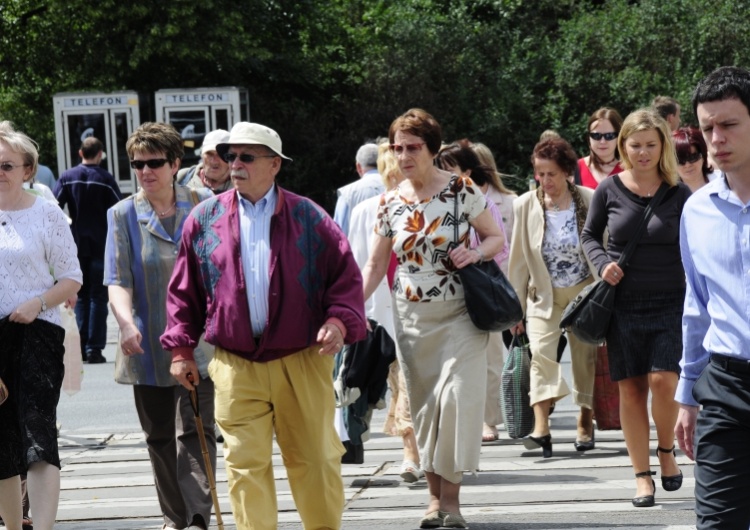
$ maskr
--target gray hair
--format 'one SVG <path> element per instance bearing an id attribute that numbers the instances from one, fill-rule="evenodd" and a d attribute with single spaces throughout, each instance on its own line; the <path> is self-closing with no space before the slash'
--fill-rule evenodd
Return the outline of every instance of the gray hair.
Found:
<path id="1" fill-rule="evenodd" d="M 378 146 L 373 143 L 366 143 L 359 148 L 356 155 L 356 162 L 363 168 L 377 168 L 378 152 Z"/>

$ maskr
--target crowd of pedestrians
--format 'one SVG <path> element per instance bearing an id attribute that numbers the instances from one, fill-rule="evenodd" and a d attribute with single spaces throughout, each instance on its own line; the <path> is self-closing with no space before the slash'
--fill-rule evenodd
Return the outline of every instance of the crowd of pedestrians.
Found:
<path id="1" fill-rule="evenodd" d="M 75 305 L 84 360 L 104 363 L 102 338 L 107 302 L 120 328 L 114 369 L 117 383 L 133 385 L 135 407 L 145 435 L 165 529 L 206 530 L 211 525 L 217 425 L 223 440 L 231 506 L 238 530 L 277 528 L 277 504 L 272 458 L 273 438 L 280 447 L 294 501 L 305 529 L 340 529 L 345 497 L 341 466 L 350 432 L 334 407 L 334 354 L 366 338 L 373 317 L 395 341 L 397 356 L 388 377 L 392 395 L 385 432 L 403 438 L 402 478 L 409 483 L 425 478 L 428 492 L 420 528 L 468 528 L 459 500 L 463 475 L 479 470 L 481 445 L 500 437 L 500 367 L 511 336 L 527 333 L 531 352 L 530 393 L 535 426 L 522 445 L 552 458 L 555 439 L 548 420 L 557 401 L 570 394 L 579 409 L 575 450 L 595 450 L 594 378 L 597 347 L 567 333 L 573 371 L 572 386 L 562 376 L 559 354 L 566 341 L 558 325 L 564 308 L 587 286 L 599 279 L 616 287 L 613 315 L 605 343 L 611 378 L 619 388 L 621 425 L 635 477 L 633 507 L 653 507 L 658 495 L 649 456 L 655 451 L 662 490 L 676 491 L 684 478 L 675 459 L 676 443 L 695 464 L 697 528 L 702 529 L 747 529 L 750 521 L 745 484 L 750 471 L 745 452 L 750 411 L 750 216 L 750 70 L 723 66 L 701 80 L 691 100 L 698 126 L 682 126 L 680 103 L 663 95 L 623 117 L 608 106 L 591 113 L 586 129 L 588 153 L 580 158 L 567 140 L 548 130 L 530 152 L 537 187 L 518 197 L 505 187 L 489 148 L 468 138 L 446 143 L 440 123 L 424 109 L 412 108 L 392 121 L 386 138 L 365 143 L 354 158 L 360 179 L 339 189 L 334 218 L 313 202 L 278 185 L 277 177 L 289 162 L 278 133 L 263 124 L 244 122 L 206 134 L 199 165 L 180 171 L 184 142 L 172 125 L 144 122 L 125 145 L 139 190 L 124 200 L 111 176 L 99 167 L 103 146 L 91 137 L 81 143 L 81 165 L 63 174 L 53 187 L 59 208 L 24 189 L 34 182 L 39 157 L 34 142 L 7 122 L 0 122 L 0 375 L 10 397 L 0 405 L 0 514 L 8 530 L 20 530 L 32 524 L 22 511 L 22 476 L 27 475 L 34 529 L 53 530 L 61 480 L 54 418 L 63 376 L 63 333 L 58 305 Z M 525 317 L 504 333 L 479 330 L 469 317 L 458 269 L 493 259 L 514 286 Z M 647 209 L 654 212 L 627 263 L 617 263 Z M 205 433 L 209 456 L 202 459 L 199 432 Z M 650 447 L 650 422 L 656 426 L 657 444 Z M 203 413 L 195 414 L 193 396 Z"/>

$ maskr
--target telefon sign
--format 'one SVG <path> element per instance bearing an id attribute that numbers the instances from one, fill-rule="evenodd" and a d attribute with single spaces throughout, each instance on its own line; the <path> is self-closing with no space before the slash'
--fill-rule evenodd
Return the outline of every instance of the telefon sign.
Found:
<path id="1" fill-rule="evenodd" d="M 137 99 L 131 101 L 129 97 L 125 95 L 109 95 L 105 96 L 83 97 L 68 97 L 63 99 L 63 107 L 68 108 L 106 107 L 119 106 L 137 105 L 138 103 Z"/>
<path id="2" fill-rule="evenodd" d="M 165 95 L 165 103 L 169 104 L 190 103 L 221 103 L 230 101 L 230 94 L 223 92 L 204 92 L 202 93 L 183 93 L 169 94 Z"/>

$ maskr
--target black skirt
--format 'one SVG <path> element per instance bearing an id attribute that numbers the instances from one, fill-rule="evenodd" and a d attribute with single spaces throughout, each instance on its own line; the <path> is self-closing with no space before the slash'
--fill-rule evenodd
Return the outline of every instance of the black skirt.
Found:
<path id="1" fill-rule="evenodd" d="M 28 324 L 10 323 L 7 318 L 0 320 L 0 376 L 9 388 L 9 397 L 0 408 L 0 481 L 26 472 L 31 464 L 41 461 L 60 467 L 56 427 L 56 411 L 64 374 L 64 331 L 62 327 L 40 319 Z"/>
<path id="2" fill-rule="evenodd" d="M 610 375 L 613 382 L 658 371 L 670 371 L 680 373 L 679 361 L 682 355 L 682 317 L 685 294 L 685 290 L 653 291 L 618 291 L 615 298 L 614 310 L 607 337 L 607 346 Z"/>

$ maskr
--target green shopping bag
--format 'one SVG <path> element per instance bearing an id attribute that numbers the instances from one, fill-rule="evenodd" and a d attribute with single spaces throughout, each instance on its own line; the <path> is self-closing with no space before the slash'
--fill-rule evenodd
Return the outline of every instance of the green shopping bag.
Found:
<path id="1" fill-rule="evenodd" d="M 514 336 L 509 348 L 509 353 L 505 360 L 501 376 L 502 382 L 502 405 L 506 428 L 510 438 L 516 439 L 524 437 L 532 432 L 534 425 L 534 414 L 530 404 L 530 354 L 529 341 L 526 333 Z"/>

